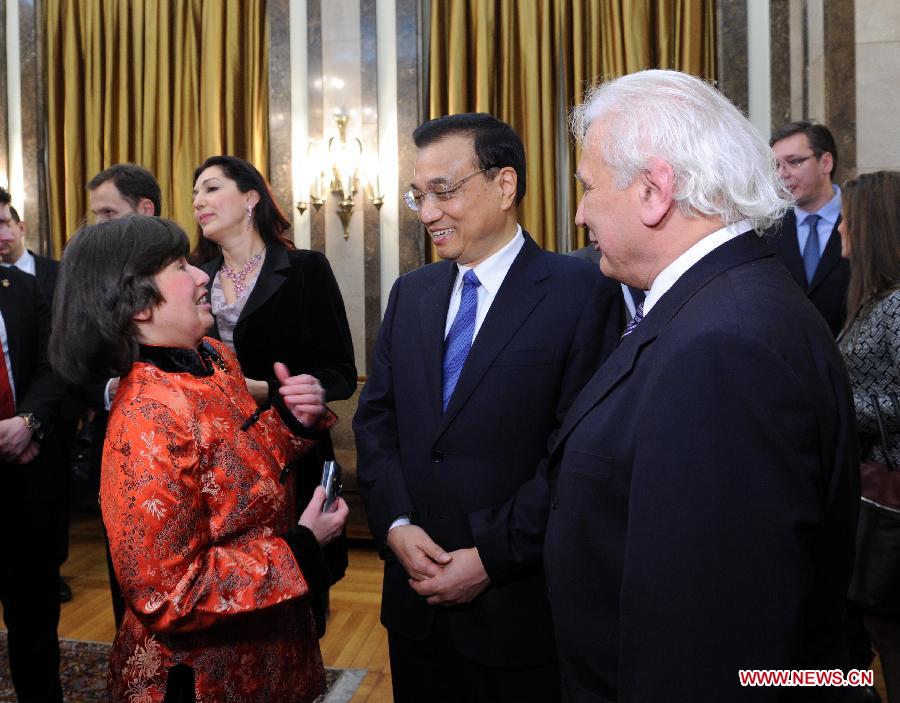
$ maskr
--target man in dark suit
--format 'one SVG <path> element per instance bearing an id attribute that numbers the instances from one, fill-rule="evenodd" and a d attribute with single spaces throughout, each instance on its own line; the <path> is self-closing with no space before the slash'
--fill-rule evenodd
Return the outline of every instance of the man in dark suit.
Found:
<path id="1" fill-rule="evenodd" d="M 0 599 L 8 632 L 9 664 L 18 699 L 24 701 L 61 702 L 57 632 L 59 613 L 57 532 L 55 514 L 58 503 L 58 484 L 53 475 L 53 467 L 47 465 L 41 444 L 55 419 L 64 386 L 52 373 L 46 357 L 50 328 L 50 310 L 35 278 L 12 267 L 0 269 L 0 341 L 3 351 L 0 367 L 0 553 L 4 562 L 0 574 Z M 0 200 L 0 241 L 9 242 L 13 222 L 9 203 Z"/>
<path id="2" fill-rule="evenodd" d="M 787 211 L 784 217 L 766 230 L 765 235 L 772 243 L 777 257 L 827 321 L 835 337 L 840 332 L 846 317 L 846 297 L 849 280 L 849 261 L 841 257 L 841 241 L 837 230 L 841 211 L 841 190 L 831 181 L 837 166 L 838 154 L 833 136 L 825 126 L 808 122 L 791 122 L 780 128 L 770 140 L 780 174 L 795 199 L 795 206 Z"/>
<path id="3" fill-rule="evenodd" d="M 26 225 L 11 202 L 9 194 L 0 189 L 0 201 L 8 204 L 11 217 L 10 227 L 0 238 L 0 265 L 7 267 L 15 267 L 37 278 L 38 286 L 47 303 L 52 305 L 59 271 L 59 262 L 37 254 L 26 248 Z M 58 528 L 58 558 L 60 568 L 68 557 L 69 538 L 68 469 L 63 458 L 66 454 L 61 451 L 63 424 L 58 422 L 54 437 L 44 443 L 44 465 L 49 468 L 48 462 L 52 460 L 55 466 L 54 476 L 60 487 L 56 516 Z M 59 582 L 59 594 L 60 602 L 69 602 L 72 598 L 72 590 L 60 575 Z M 65 432 L 70 435 L 74 432 L 74 427 L 68 427 Z"/>
<path id="4" fill-rule="evenodd" d="M 47 302 L 52 303 L 58 276 L 59 265 L 57 261 L 34 253 L 26 247 L 26 227 L 15 208 L 7 201 L 10 206 L 11 223 L 9 230 L 9 234 L 0 239 L 0 263 L 5 266 L 14 266 L 26 272 L 36 276 L 40 288 Z"/>
<path id="5" fill-rule="evenodd" d="M 577 260 L 542 251 L 517 223 L 516 209 L 525 193 L 525 156 L 521 141 L 509 126 L 483 113 L 442 117 L 419 126 L 412 135 L 418 150 L 413 183 L 405 201 L 418 215 L 443 261 L 409 272 L 394 283 L 375 349 L 372 369 L 354 421 L 358 452 L 358 476 L 372 531 L 386 561 L 381 616 L 388 630 L 395 701 L 553 701 L 559 699 L 559 684 L 545 584 L 540 569 L 542 535 L 549 503 L 548 483 L 536 470 L 546 451 L 546 443 L 578 390 L 618 340 L 618 286 Z"/>
<path id="6" fill-rule="evenodd" d="M 586 187 L 576 215 L 603 252 L 601 267 L 608 276 L 648 292 L 617 349 L 576 398 L 551 446 L 552 501 L 543 556 L 566 694 L 569 701 L 678 703 L 798 700 L 785 694 L 801 690 L 814 701 L 847 700 L 853 689 L 741 688 L 740 669 L 841 669 L 848 661 L 843 635 L 844 600 L 851 572 L 859 494 L 853 407 L 846 372 L 826 324 L 756 233 L 786 207 L 769 153 L 751 125 L 728 100 L 700 79 L 673 71 L 645 71 L 610 81 L 589 94 L 575 116 L 575 135 L 585 145 L 576 176 Z"/>

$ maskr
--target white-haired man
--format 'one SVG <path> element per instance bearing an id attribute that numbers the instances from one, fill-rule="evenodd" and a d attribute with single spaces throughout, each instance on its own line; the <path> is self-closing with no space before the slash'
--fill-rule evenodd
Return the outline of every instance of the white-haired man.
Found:
<path id="1" fill-rule="evenodd" d="M 601 267 L 605 275 L 648 292 L 619 346 L 575 400 L 551 448 L 553 495 L 543 556 L 565 689 L 568 700 L 655 703 L 696 703 L 792 700 L 799 690 L 815 701 L 845 700 L 852 688 L 800 689 L 741 687 L 740 669 L 839 670 L 847 663 L 841 622 L 851 566 L 859 494 L 853 416 L 846 374 L 825 322 L 756 234 L 788 206 L 769 148 L 732 104 L 702 80 L 672 71 L 647 71 L 615 79 L 591 92 L 573 118 L 575 136 L 585 145 L 577 176 L 586 188 L 576 216 L 603 254 Z"/>

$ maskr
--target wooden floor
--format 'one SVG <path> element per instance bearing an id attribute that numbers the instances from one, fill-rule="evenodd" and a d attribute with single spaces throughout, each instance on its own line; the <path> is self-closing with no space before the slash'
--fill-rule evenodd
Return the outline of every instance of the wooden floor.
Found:
<path id="1" fill-rule="evenodd" d="M 341 668 L 366 668 L 368 673 L 351 703 L 391 703 L 392 699 L 386 631 L 379 621 L 382 566 L 375 551 L 361 547 L 351 549 L 350 564 L 346 577 L 331 590 L 331 616 L 325 637 L 320 643 L 326 665 Z M 70 557 L 61 570 L 74 595 L 72 601 L 62 606 L 59 636 L 63 638 L 111 642 L 115 632 L 114 620 L 110 603 L 106 566 L 99 515 L 83 515 L 74 519 L 71 528 Z"/>
<path id="2" fill-rule="evenodd" d="M 346 577 L 331 590 L 331 619 L 321 646 L 326 665 L 341 668 L 366 668 L 368 673 L 351 703 L 392 703 L 392 696 L 386 632 L 379 621 L 382 566 L 373 549 L 358 547 L 350 550 L 350 565 Z M 111 642 L 115 631 L 108 590 L 106 566 L 99 515 L 86 514 L 74 519 L 71 528 L 70 557 L 61 571 L 75 594 L 73 600 L 62 607 L 59 635 L 64 638 Z M 887 700 L 878 659 L 873 664 L 877 687 L 883 700 Z"/>

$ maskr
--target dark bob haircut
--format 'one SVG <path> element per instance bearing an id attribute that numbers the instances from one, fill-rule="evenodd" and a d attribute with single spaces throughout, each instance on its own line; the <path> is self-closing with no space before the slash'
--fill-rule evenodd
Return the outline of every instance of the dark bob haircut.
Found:
<path id="1" fill-rule="evenodd" d="M 417 148 L 423 148 L 450 135 L 470 136 L 472 138 L 477 168 L 486 170 L 485 177 L 492 177 L 496 175 L 495 169 L 512 167 L 517 175 L 516 203 L 517 207 L 526 194 L 526 163 L 524 147 L 518 135 L 511 126 L 486 113 L 464 113 L 440 117 L 421 124 L 413 131 L 413 140 Z"/>
<path id="2" fill-rule="evenodd" d="M 128 373 L 138 353 L 138 330 L 133 318 L 137 313 L 165 302 L 153 277 L 172 262 L 188 254 L 189 242 L 185 232 L 174 222 L 146 215 L 132 215 L 124 218 L 99 223 L 80 229 L 66 247 L 62 259 L 53 312 L 54 321 L 49 350 L 51 364 L 62 378 L 73 384 L 96 382 Z"/>
<path id="3" fill-rule="evenodd" d="M 112 181 L 116 188 L 125 200 L 135 209 L 142 198 L 150 200 L 154 207 L 154 215 L 161 216 L 161 190 L 158 182 L 153 174 L 148 170 L 138 165 L 130 163 L 122 164 L 115 164 L 97 174 L 87 185 L 87 190 L 92 191 L 108 181 Z"/>
<path id="4" fill-rule="evenodd" d="M 259 201 L 253 211 L 254 223 L 263 240 L 267 246 L 272 245 L 294 249 L 293 242 L 284 234 L 292 225 L 274 199 L 270 185 L 258 170 L 246 160 L 230 155 L 208 157 L 194 172 L 193 178 L 194 184 L 204 170 L 210 167 L 217 166 L 221 168 L 227 178 L 235 182 L 239 191 L 243 194 L 254 190 L 259 196 Z M 202 229 L 198 227 L 198 243 L 192 254 L 192 260 L 196 265 L 201 265 L 217 257 L 220 253 L 218 245 L 203 236 Z"/>

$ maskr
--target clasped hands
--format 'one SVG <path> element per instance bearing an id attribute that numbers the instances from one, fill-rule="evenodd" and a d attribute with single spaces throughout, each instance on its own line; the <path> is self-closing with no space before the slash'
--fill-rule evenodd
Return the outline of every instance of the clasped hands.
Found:
<path id="1" fill-rule="evenodd" d="M 17 416 L 0 421 L 0 459 L 9 462 L 24 464 L 29 462 L 36 458 L 39 452 L 39 445 L 33 440 L 31 431 L 27 427 L 23 418 Z"/>
<path id="2" fill-rule="evenodd" d="M 421 527 L 414 525 L 399 525 L 388 531 L 387 545 L 397 557 L 410 577 L 410 587 L 431 605 L 457 605 L 471 602 L 491 584 L 476 547 L 461 549 L 448 553 L 435 543 Z"/>

